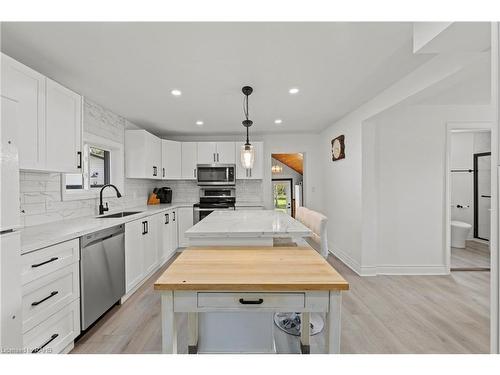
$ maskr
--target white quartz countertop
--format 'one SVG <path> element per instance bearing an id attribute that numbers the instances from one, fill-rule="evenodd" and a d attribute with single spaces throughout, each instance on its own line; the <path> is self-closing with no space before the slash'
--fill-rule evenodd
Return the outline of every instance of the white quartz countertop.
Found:
<path id="1" fill-rule="evenodd" d="M 135 211 L 139 211 L 139 213 L 125 217 L 115 218 L 87 217 L 83 217 L 58 221 L 40 225 L 23 228 L 21 231 L 21 252 L 22 254 L 69 240 L 97 231 L 146 217 L 169 210 L 181 207 L 192 207 L 193 203 L 186 202 L 182 203 L 163 204 L 128 208 L 124 210 L 128 212 Z M 106 216 L 114 212 L 106 212 Z"/>
<path id="2" fill-rule="evenodd" d="M 216 237 L 305 237 L 310 236 L 311 230 L 290 216 L 284 213 L 271 210 L 239 210 L 233 211 L 230 210 L 226 211 L 215 211 L 186 231 L 185 236 L 189 238 Z"/>

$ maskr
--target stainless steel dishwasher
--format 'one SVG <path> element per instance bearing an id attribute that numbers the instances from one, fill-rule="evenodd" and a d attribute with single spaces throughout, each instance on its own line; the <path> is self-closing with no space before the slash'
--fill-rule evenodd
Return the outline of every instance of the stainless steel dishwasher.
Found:
<path id="1" fill-rule="evenodd" d="M 100 317 L 120 299 L 125 293 L 125 263 L 124 240 L 124 225 L 119 225 L 83 236 L 80 240 L 80 277 L 81 299 L 81 325 L 82 331 L 86 329 Z"/>

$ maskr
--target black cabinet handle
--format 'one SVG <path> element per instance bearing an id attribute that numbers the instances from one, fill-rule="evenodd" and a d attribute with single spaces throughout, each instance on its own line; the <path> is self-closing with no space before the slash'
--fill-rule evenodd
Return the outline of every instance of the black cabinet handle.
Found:
<path id="1" fill-rule="evenodd" d="M 157 167 L 155 166 L 153 166 L 153 176 L 157 176 Z"/>
<path id="2" fill-rule="evenodd" d="M 173 221 L 177 220 L 176 219 L 176 212 L 174 212 L 176 211 L 172 212 L 173 216 Z"/>
<path id="3" fill-rule="evenodd" d="M 260 298 L 257 300 L 246 300 L 242 298 L 240 298 L 239 301 L 240 304 L 249 305 L 259 305 L 263 303 L 263 299 L 261 298 Z"/>
<path id="4" fill-rule="evenodd" d="M 165 214 L 165 224 L 169 224 L 169 214 Z"/>
<path id="5" fill-rule="evenodd" d="M 162 172 L 164 178 L 165 176 L 165 168 L 162 168 Z"/>
<path id="6" fill-rule="evenodd" d="M 142 235 L 145 235 L 147 233 L 146 230 L 146 221 L 143 221 L 142 224 L 143 228 Z"/>
<path id="7" fill-rule="evenodd" d="M 37 268 L 38 267 L 54 261 L 58 260 L 58 257 L 52 257 L 52 258 L 46 261 L 36 264 L 35 264 L 31 266 L 33 268 Z"/>
<path id="8" fill-rule="evenodd" d="M 34 302 L 30 305 L 35 306 L 36 306 L 49 299 L 58 294 L 58 291 L 52 291 L 49 296 L 46 297 L 38 301 Z"/>
<path id="9" fill-rule="evenodd" d="M 50 339 L 43 344 L 37 348 L 33 350 L 32 349 L 32 353 L 37 353 L 54 340 L 60 335 L 58 334 L 53 334 Z"/>
<path id="10" fill-rule="evenodd" d="M 78 169 L 81 169 L 82 167 L 82 153 L 83 152 L 79 151 L 78 150 L 77 155 L 79 159 L 79 164 L 77 166 Z"/>

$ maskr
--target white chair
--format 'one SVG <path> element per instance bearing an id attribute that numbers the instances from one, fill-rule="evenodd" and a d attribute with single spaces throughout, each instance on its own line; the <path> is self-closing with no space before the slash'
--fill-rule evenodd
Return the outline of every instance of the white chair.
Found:
<path id="1" fill-rule="evenodd" d="M 310 229 L 311 229 L 312 233 L 311 237 L 306 238 L 306 241 L 321 255 L 326 259 L 328 255 L 327 226 L 327 217 L 318 212 L 309 209 L 305 207 L 298 207 L 296 214 L 296 219 Z M 301 317 L 299 313 L 276 313 L 274 316 L 274 321 L 278 328 L 291 335 L 300 336 Z M 324 325 L 324 321 L 319 313 L 314 313 L 310 315 L 311 335 L 319 334 L 323 329 Z"/>

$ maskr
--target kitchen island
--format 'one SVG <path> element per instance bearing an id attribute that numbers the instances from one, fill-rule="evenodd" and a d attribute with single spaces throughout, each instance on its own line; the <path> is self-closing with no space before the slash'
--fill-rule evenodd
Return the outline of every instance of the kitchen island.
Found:
<path id="1" fill-rule="evenodd" d="M 232 246 L 273 246 L 273 238 L 289 238 L 293 241 L 300 241 L 302 238 L 310 236 L 311 230 L 290 216 L 282 212 L 270 210 L 238 210 L 234 211 L 228 210 L 226 211 L 215 211 L 185 232 L 185 236 L 189 239 L 189 246 L 209 246 L 213 245 Z"/>
<path id="2" fill-rule="evenodd" d="M 314 250 L 309 247 L 276 248 L 262 247 L 215 247 L 188 248 L 180 255 L 155 283 L 154 289 L 162 295 L 162 349 L 164 353 L 177 353 L 177 314 L 188 313 L 188 352 L 237 353 L 275 353 L 272 320 L 273 313 L 287 311 L 302 312 L 301 348 L 303 353 L 309 353 L 309 313 L 314 312 L 326 313 L 326 353 L 340 353 L 341 292 L 348 289 L 349 285 L 335 269 Z M 206 320 L 203 330 L 201 324 L 205 316 L 217 316 L 222 319 Z"/>
<path id="3" fill-rule="evenodd" d="M 333 268 L 304 242 L 304 237 L 311 236 L 311 230 L 298 221 L 285 213 L 271 210 L 229 210 L 225 211 L 215 211 L 185 232 L 190 246 L 206 252 L 206 268 L 194 266 L 181 277 L 185 283 L 184 287 L 197 288 L 198 292 L 189 294 L 191 303 L 199 307 L 195 309 L 195 315 L 191 314 L 189 319 L 191 327 L 196 327 L 196 344 L 190 344 L 197 352 L 214 353 L 276 353 L 273 333 L 274 329 L 273 314 L 277 312 L 306 312 L 311 311 L 318 307 L 315 302 L 316 294 L 312 293 L 310 288 L 295 282 L 304 280 L 300 267 L 308 268 L 307 260 L 298 255 L 308 253 L 321 263 L 320 267 Z M 233 288 L 227 283 L 218 284 L 230 270 L 238 268 L 234 262 L 242 262 L 240 268 L 250 267 L 252 274 L 240 279 L 238 291 L 244 293 L 236 295 L 227 292 Z M 271 278 L 283 272 L 287 277 L 278 285 L 271 282 L 268 286 L 266 297 L 262 299 L 254 292 L 262 291 L 267 278 Z M 209 289 L 204 289 L 203 285 L 189 284 L 195 274 L 204 275 L 214 275 Z M 291 249 L 297 249 L 286 254 L 286 258 L 280 257 L 286 253 L 277 251 L 285 247 L 273 247 L 273 242 L 278 237 Z M 324 306 L 329 306 L 328 292 L 319 298 Z M 302 341 L 307 349 L 309 333 L 306 331 Z M 176 261 L 164 274 L 175 272 Z M 161 286 L 156 284 L 155 289 L 169 288 L 164 281 Z M 270 268 L 266 253 L 273 258 L 273 264 Z M 243 258 L 232 258 L 231 253 L 239 253 Z M 332 344 L 330 351 L 334 352 L 338 351 L 338 346 Z M 213 253 L 210 249 L 222 249 L 222 253 Z M 253 262 L 244 256 L 256 257 Z M 223 267 L 226 261 L 229 265 L 229 269 Z M 179 307 L 183 303 L 182 298 L 177 303 Z M 178 261 L 186 260 L 184 254 Z M 308 318 L 307 313 L 303 317 L 306 322 Z M 253 253 L 252 249 L 262 249 Z M 290 294 L 290 290 L 298 292 Z M 288 286 L 281 285 L 288 282 Z"/>

